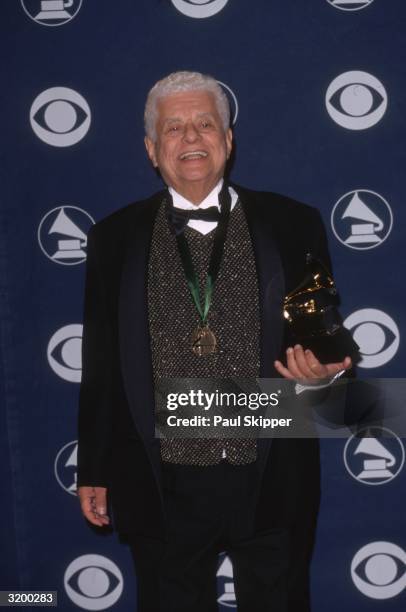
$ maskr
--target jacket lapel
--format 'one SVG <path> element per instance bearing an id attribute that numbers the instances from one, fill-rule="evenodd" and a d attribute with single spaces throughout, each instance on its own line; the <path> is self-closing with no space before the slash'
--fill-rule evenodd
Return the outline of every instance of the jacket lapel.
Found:
<path id="1" fill-rule="evenodd" d="M 276 240 L 274 236 L 274 227 L 272 221 L 272 202 L 268 202 L 266 206 L 254 200 L 252 194 L 247 195 L 244 191 L 236 186 L 235 188 L 240 197 L 247 220 L 253 247 L 258 279 L 261 334 L 260 341 L 260 360 L 261 364 L 260 377 L 273 377 L 276 373 L 272 363 L 279 356 L 283 335 L 283 324 L 282 313 L 285 290 L 284 272 Z"/>
<path id="2" fill-rule="evenodd" d="M 122 364 L 123 380 L 130 407 L 138 433 L 144 441 L 150 441 L 154 439 L 154 398 L 152 366 L 149 331 L 147 289 L 148 277 L 148 261 L 154 223 L 157 212 L 162 199 L 162 192 L 153 198 L 139 205 L 132 227 L 128 228 L 128 243 L 122 271 L 119 305 L 119 326 L 120 352 Z"/>

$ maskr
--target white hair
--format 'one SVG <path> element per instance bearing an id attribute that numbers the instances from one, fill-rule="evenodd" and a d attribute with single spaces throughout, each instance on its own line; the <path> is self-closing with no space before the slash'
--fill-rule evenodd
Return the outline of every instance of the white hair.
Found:
<path id="1" fill-rule="evenodd" d="M 224 91 L 217 81 L 211 76 L 197 72 L 187 71 L 177 71 L 158 81 L 149 92 L 146 101 L 144 116 L 145 133 L 152 141 L 156 141 L 157 104 L 158 100 L 175 93 L 194 91 L 206 91 L 212 93 L 225 131 L 229 128 L 230 122 L 230 109 L 228 100 Z"/>

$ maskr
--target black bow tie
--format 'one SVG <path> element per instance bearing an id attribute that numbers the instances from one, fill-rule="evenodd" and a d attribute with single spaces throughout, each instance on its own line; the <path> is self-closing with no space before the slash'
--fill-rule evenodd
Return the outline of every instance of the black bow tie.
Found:
<path id="1" fill-rule="evenodd" d="M 182 233 L 190 220 L 202 220 L 212 222 L 218 222 L 221 215 L 220 211 L 217 207 L 213 206 L 207 208 L 201 209 L 198 207 L 195 209 L 188 210 L 177 208 L 170 202 L 167 208 L 167 214 L 169 223 L 172 233 L 177 235 Z"/>

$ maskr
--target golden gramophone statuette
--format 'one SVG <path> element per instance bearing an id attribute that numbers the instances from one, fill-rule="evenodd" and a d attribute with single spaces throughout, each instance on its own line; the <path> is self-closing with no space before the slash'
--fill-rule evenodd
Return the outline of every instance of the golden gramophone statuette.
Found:
<path id="1" fill-rule="evenodd" d="M 321 361 L 341 361 L 346 356 L 356 357 L 359 348 L 353 339 L 349 331 L 343 326 L 341 317 L 338 311 L 339 297 L 333 278 L 324 265 L 310 254 L 306 255 L 306 272 L 303 281 L 285 297 L 283 315 L 287 322 L 293 342 L 302 344 L 306 348 L 310 348 Z"/>

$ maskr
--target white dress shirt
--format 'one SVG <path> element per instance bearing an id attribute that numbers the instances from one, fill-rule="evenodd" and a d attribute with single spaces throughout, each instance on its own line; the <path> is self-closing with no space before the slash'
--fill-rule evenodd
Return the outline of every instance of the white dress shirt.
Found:
<path id="1" fill-rule="evenodd" d="M 223 180 L 222 178 L 215 187 L 198 206 L 198 207 L 178 193 L 171 187 L 168 188 L 173 200 L 173 204 L 175 207 L 187 210 L 205 209 L 211 206 L 216 206 L 220 211 L 219 194 L 223 185 Z M 206 235 L 217 227 L 218 221 L 211 221 L 191 219 L 187 225 L 193 229 L 197 230 L 201 234 Z M 238 199 L 238 195 L 232 187 L 229 187 L 229 192 L 231 196 L 231 212 L 236 204 Z"/>

